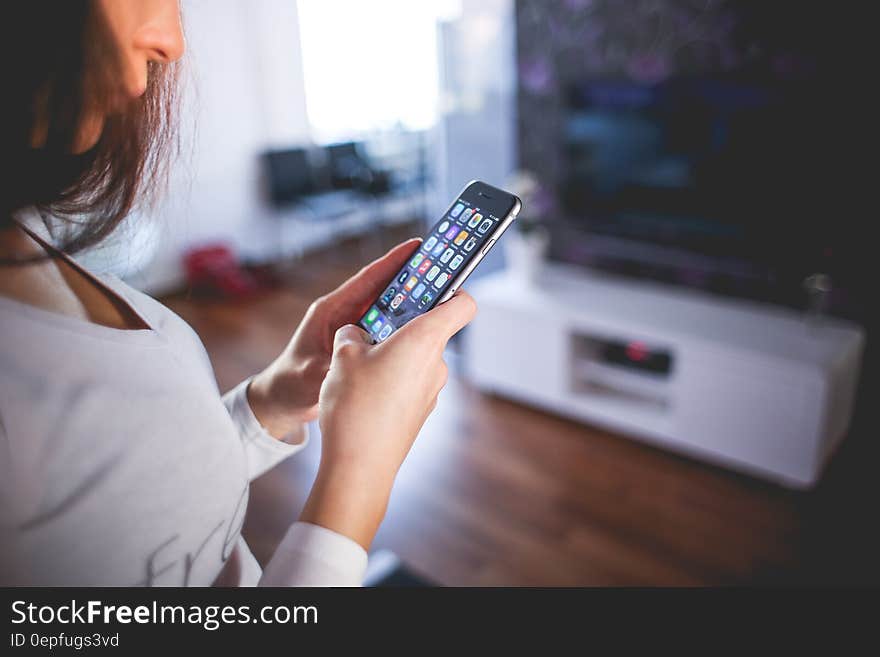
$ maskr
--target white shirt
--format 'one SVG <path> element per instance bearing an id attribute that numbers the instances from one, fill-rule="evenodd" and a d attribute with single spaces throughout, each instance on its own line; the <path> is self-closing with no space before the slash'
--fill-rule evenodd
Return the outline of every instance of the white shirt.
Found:
<path id="1" fill-rule="evenodd" d="M 96 277 L 132 307 L 150 329 L 118 330 L 43 310 L 5 297 L 0 298 L 0 583 L 35 585 L 212 585 L 231 558 L 223 582 L 241 585 L 360 585 L 366 566 L 366 552 L 354 541 L 327 529 L 305 523 L 293 523 L 263 574 L 240 534 L 248 500 L 249 482 L 304 446 L 274 440 L 259 424 L 246 401 L 247 380 L 221 398 L 205 348 L 193 330 L 168 308 L 111 276 Z M 27 211 L 19 219 L 46 240 L 49 234 L 36 211 Z"/>

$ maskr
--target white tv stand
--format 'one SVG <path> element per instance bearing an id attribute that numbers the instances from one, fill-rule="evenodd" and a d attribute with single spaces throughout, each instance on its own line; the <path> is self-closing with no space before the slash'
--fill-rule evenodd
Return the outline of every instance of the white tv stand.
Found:
<path id="1" fill-rule="evenodd" d="M 850 323 L 825 318 L 811 319 L 794 311 L 764 304 L 714 297 L 703 293 L 650 283 L 628 281 L 563 266 L 548 266 L 536 284 L 505 271 L 476 281 L 468 289 L 478 300 L 480 310 L 465 337 L 467 371 L 478 387 L 700 458 L 799 488 L 812 486 L 848 428 L 864 342 L 863 329 Z M 650 361 L 655 370 L 632 369 Z"/>

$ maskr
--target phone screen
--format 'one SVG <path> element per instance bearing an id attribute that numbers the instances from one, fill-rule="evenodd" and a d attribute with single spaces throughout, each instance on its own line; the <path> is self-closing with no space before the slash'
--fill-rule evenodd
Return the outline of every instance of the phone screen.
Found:
<path id="1" fill-rule="evenodd" d="M 426 236 L 420 248 L 391 281 L 379 297 L 360 320 L 360 326 L 370 333 L 375 341 L 380 342 L 415 317 L 431 309 L 487 243 L 513 206 L 512 201 L 499 210 L 497 199 L 494 207 L 480 206 L 477 195 L 468 194 L 469 186 Z"/>

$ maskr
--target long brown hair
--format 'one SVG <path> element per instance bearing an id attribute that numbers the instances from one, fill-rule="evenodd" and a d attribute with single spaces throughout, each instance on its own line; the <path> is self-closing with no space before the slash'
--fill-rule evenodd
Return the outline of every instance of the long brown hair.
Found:
<path id="1" fill-rule="evenodd" d="M 108 114 L 99 141 L 85 153 L 72 154 L 84 118 L 91 109 L 107 107 L 119 78 L 118 49 L 95 3 L 89 0 L 15 2 L 13 11 L 3 8 L 2 48 L 4 67 L 4 114 L 10 118 L 0 125 L 0 169 L 4 178 L 0 186 L 0 230 L 10 227 L 15 211 L 32 205 L 68 224 L 63 249 L 71 254 L 97 243 L 111 233 L 136 205 L 151 201 L 166 182 L 168 167 L 177 149 L 177 64 L 150 64 L 147 91 L 120 111 Z M 39 146 L 33 146 L 35 130 L 44 131 Z"/>

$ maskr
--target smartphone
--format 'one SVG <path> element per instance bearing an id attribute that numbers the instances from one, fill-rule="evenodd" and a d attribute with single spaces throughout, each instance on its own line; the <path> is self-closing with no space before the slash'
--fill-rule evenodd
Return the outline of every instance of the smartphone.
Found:
<path id="1" fill-rule="evenodd" d="M 425 237 L 419 249 L 389 283 L 360 320 L 358 324 L 372 336 L 374 342 L 381 342 L 412 319 L 450 298 L 461 286 L 470 274 L 515 219 L 521 208 L 520 198 L 478 180 L 467 185 Z"/>

